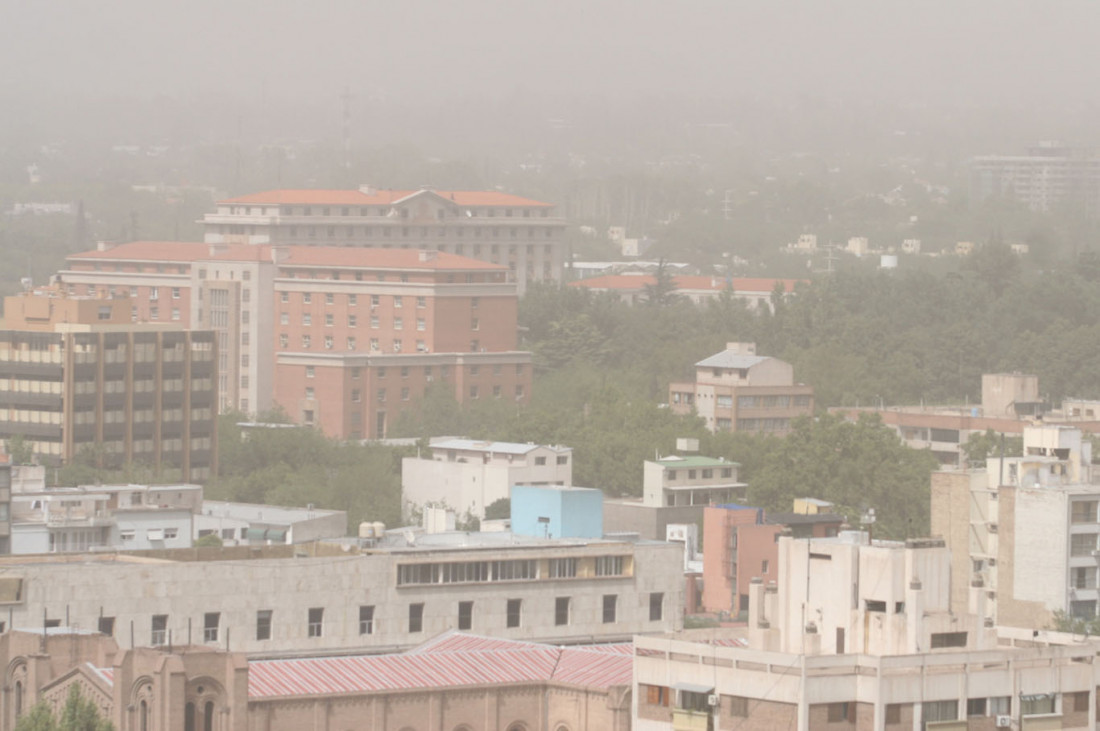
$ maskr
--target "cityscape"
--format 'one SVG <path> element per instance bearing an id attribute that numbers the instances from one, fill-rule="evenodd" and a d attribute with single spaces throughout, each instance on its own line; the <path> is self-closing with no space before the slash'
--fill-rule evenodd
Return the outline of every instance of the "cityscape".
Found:
<path id="1" fill-rule="evenodd" d="M 1 5 L 0 126 L 0 731 L 969 731 L 1100 729 L 1100 73 L 1093 50 L 1100 5 L 971 0 L 950 6 L 859 0 L 838 4 L 593 2 L 228 3 Z"/>

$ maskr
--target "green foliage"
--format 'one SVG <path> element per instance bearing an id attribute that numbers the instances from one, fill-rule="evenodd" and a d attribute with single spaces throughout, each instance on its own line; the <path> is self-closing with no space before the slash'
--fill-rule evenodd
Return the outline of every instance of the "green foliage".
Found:
<path id="1" fill-rule="evenodd" d="M 219 476 L 205 491 L 210 498 L 275 505 L 302 506 L 312 503 L 320 508 L 346 511 L 351 527 L 367 519 L 396 524 L 400 521 L 400 460 L 412 450 L 334 441 L 315 430 L 299 427 L 252 428 L 244 431 L 238 424 L 244 417 L 238 413 L 228 413 L 219 417 Z M 265 423 L 278 423 L 265 418 Z"/>
<path id="2" fill-rule="evenodd" d="M 1000 457 L 1003 451 L 1004 457 L 1012 457 L 1021 456 L 1023 452 L 1023 437 L 999 435 L 989 428 L 985 433 L 974 433 L 962 447 L 968 464 L 977 467 L 982 465 L 989 457 Z"/>
<path id="3" fill-rule="evenodd" d="M 204 535 L 195 540 L 194 547 L 200 548 L 207 547 L 221 547 L 224 545 L 222 539 L 217 535 L 213 533 Z"/>
<path id="4" fill-rule="evenodd" d="M 1070 633 L 1079 635 L 1096 636 L 1100 633 L 1100 617 L 1095 617 L 1087 619 L 1074 617 L 1062 610 L 1056 610 L 1053 614 L 1053 620 L 1051 628 L 1056 631 Z"/>
<path id="5" fill-rule="evenodd" d="M 510 518 L 510 498 L 501 498 L 486 506 L 485 511 L 485 516 L 487 520 L 507 519 Z"/>
<path id="6" fill-rule="evenodd" d="M 83 696 L 78 685 L 71 685 L 69 694 L 63 707 L 60 720 L 55 717 L 50 707 L 44 700 L 37 703 L 23 715 L 15 725 L 15 731 L 115 731 L 113 723 L 101 715 L 99 709 L 92 700 Z"/>
<path id="7" fill-rule="evenodd" d="M 32 448 L 23 435 L 15 435 L 8 440 L 6 444 L 6 450 L 11 459 L 12 464 L 17 465 L 29 465 L 34 463 L 34 456 Z"/>

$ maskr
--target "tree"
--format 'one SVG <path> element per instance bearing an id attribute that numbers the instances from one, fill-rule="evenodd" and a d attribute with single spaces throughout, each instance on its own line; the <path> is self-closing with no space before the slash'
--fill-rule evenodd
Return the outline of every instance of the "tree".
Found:
<path id="1" fill-rule="evenodd" d="M 663 259 L 659 263 L 655 275 L 654 283 L 644 285 L 645 301 L 649 305 L 661 307 L 675 302 L 678 298 L 675 293 L 676 287 L 675 279 Z"/>
<path id="2" fill-rule="evenodd" d="M 213 533 L 209 533 L 198 538 L 193 544 L 195 548 L 212 547 L 221 547 L 224 545 L 222 539 L 217 535 Z"/>
<path id="3" fill-rule="evenodd" d="M 78 685 L 73 684 L 62 710 L 60 720 L 55 717 L 48 703 L 44 700 L 40 701 L 21 717 L 15 726 L 15 731 L 114 731 L 114 725 L 110 720 L 102 716 L 99 709 L 91 699 L 83 696 Z"/>
<path id="4" fill-rule="evenodd" d="M 485 509 L 485 517 L 487 520 L 502 519 L 506 519 L 510 517 L 510 498 L 501 498 L 489 504 Z"/>
<path id="5" fill-rule="evenodd" d="M 15 435 L 7 441 L 6 449 L 14 465 L 28 465 L 33 464 L 34 460 L 33 449 L 23 435 Z"/>
<path id="6" fill-rule="evenodd" d="M 1003 451 L 1005 457 L 1022 456 L 1023 442 L 1022 437 L 1016 436 L 1011 437 L 997 433 L 990 429 L 983 433 L 973 433 L 962 448 L 968 464 L 972 466 L 981 466 L 989 457 L 1000 457 Z"/>

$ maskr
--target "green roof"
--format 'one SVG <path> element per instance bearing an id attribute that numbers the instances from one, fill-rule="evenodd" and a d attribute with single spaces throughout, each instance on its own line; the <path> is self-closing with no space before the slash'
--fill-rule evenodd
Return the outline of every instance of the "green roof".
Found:
<path id="1" fill-rule="evenodd" d="M 707 457 L 695 456 L 689 456 L 687 457 L 668 457 L 658 460 L 656 462 L 667 469 L 691 468 L 729 466 L 740 466 L 739 463 Z"/>

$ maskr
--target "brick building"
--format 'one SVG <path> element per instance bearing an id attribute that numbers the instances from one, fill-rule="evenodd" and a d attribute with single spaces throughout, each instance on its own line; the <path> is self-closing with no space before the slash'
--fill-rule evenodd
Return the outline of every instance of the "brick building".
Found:
<path id="1" fill-rule="evenodd" d="M 562 281 L 565 221 L 555 215 L 553 205 L 495 191 L 378 190 L 365 185 L 357 190 L 273 190 L 218 201 L 216 211 L 203 217 L 205 242 L 223 244 L 364 247 L 387 249 L 420 249 L 452 253 L 498 264 L 510 271 L 522 295 L 530 281 Z"/>
<path id="2" fill-rule="evenodd" d="M 524 403 L 529 399 L 531 378 L 530 353 L 516 351 L 518 297 L 507 267 L 440 251 L 172 242 L 136 242 L 72 256 L 59 278 L 72 294 L 129 298 L 132 319 L 142 322 L 172 322 L 215 330 L 219 341 L 220 408 L 255 413 L 280 405 L 298 422 L 319 426 L 329 435 L 344 438 L 382 437 L 394 416 L 416 402 L 432 382 L 446 383 L 457 399 L 506 398 Z"/>
<path id="3" fill-rule="evenodd" d="M 217 351 L 214 333 L 204 330 L 185 331 L 177 324 L 133 324 L 127 300 L 61 296 L 55 292 L 31 292 L 5 298 L 3 327 L 0 331 L 0 440 L 22 435 L 42 461 L 70 462 L 84 447 L 102 449 L 97 458 L 107 467 L 118 467 L 128 462 L 140 462 L 159 470 L 175 470 L 182 481 L 204 482 L 216 468 Z"/>

